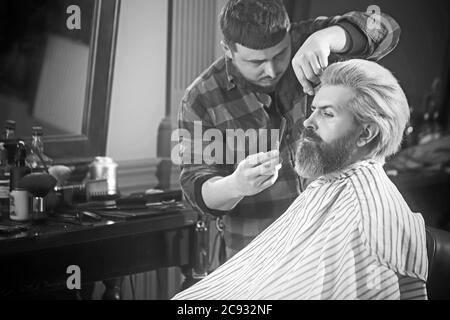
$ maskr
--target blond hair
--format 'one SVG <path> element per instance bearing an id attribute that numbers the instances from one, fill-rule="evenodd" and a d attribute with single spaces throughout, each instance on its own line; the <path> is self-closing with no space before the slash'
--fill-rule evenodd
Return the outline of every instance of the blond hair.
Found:
<path id="1" fill-rule="evenodd" d="M 353 59 L 342 62 L 338 62 L 330 65 L 324 72 L 321 77 L 321 86 L 334 85 L 341 85 L 351 88 L 355 94 L 354 98 L 347 105 L 360 123 L 369 123 L 375 125 L 379 130 L 378 135 L 371 141 L 371 156 L 384 158 L 393 154 L 399 150 L 402 141 L 405 128 L 409 120 L 410 112 L 407 99 L 397 80 L 389 70 L 374 62 L 358 59 Z"/>

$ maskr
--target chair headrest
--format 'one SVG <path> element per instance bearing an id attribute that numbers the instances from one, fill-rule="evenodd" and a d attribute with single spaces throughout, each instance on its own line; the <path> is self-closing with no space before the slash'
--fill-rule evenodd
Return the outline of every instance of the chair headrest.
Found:
<path id="1" fill-rule="evenodd" d="M 426 226 L 426 231 L 427 251 L 429 263 L 427 286 L 428 295 L 429 299 L 450 299 L 450 232 Z"/>

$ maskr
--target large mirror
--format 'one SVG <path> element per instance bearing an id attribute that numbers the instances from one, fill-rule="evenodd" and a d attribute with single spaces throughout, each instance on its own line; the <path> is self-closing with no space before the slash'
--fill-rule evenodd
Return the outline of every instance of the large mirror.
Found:
<path id="1" fill-rule="evenodd" d="M 6 120 L 16 120 L 16 137 L 29 141 L 32 126 L 43 126 L 44 132 L 45 152 L 57 163 L 67 164 L 90 161 L 94 156 L 105 154 L 112 76 L 120 0 L 5 0 L 0 2 L 0 126 L 2 130 Z"/>

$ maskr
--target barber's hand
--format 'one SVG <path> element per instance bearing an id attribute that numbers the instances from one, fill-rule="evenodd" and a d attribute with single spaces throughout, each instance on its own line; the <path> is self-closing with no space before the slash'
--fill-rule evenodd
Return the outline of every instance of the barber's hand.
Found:
<path id="1" fill-rule="evenodd" d="M 234 187 L 239 196 L 251 196 L 261 192 L 274 184 L 278 177 L 278 172 L 281 167 L 281 163 L 279 161 L 279 150 L 274 150 L 266 153 L 260 153 L 248 156 L 247 158 L 240 162 L 233 174 L 231 175 Z"/>
<path id="2" fill-rule="evenodd" d="M 304 92 L 310 95 L 314 95 L 314 91 L 313 87 L 319 83 L 319 77 L 324 69 L 328 66 L 328 58 L 331 52 L 330 45 L 328 39 L 321 35 L 323 34 L 319 31 L 310 36 L 299 49 L 292 60 L 293 69 L 302 87 Z"/>

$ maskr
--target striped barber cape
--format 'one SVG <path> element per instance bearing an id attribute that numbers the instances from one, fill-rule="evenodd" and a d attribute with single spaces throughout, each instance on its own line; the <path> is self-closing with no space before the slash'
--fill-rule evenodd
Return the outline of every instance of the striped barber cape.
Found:
<path id="1" fill-rule="evenodd" d="M 384 172 L 382 164 L 374 160 L 366 160 L 351 165 L 344 170 L 323 176 L 312 182 L 307 188 L 293 203 L 287 211 L 246 247 L 200 282 L 176 295 L 173 299 L 214 299 L 218 300 L 289 299 L 427 299 L 426 284 L 428 269 L 424 220 L 420 214 L 412 212 L 397 189 Z"/>

